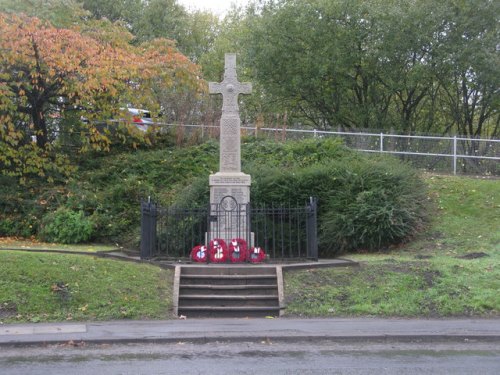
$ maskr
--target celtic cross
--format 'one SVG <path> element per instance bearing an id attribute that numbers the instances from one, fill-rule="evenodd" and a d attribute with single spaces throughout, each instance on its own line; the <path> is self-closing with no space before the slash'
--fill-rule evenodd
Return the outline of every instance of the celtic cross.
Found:
<path id="1" fill-rule="evenodd" d="M 209 94 L 222 94 L 223 98 L 222 114 L 220 122 L 220 164 L 219 171 L 223 173 L 226 172 L 241 172 L 240 139 L 240 122 L 238 102 L 238 94 L 250 94 L 252 90 L 252 83 L 240 83 L 237 78 L 236 67 L 236 54 L 225 54 L 225 67 L 224 78 L 221 83 L 209 82 Z"/>

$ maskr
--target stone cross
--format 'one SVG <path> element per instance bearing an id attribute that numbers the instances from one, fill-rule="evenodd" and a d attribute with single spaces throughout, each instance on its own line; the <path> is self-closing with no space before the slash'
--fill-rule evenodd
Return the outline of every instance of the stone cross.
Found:
<path id="1" fill-rule="evenodd" d="M 209 82 L 209 94 L 222 94 L 223 98 L 222 116 L 220 122 L 220 155 L 219 172 L 223 173 L 230 172 L 241 172 L 240 133 L 240 122 L 238 102 L 238 94 L 250 94 L 252 90 L 252 83 L 240 83 L 237 78 L 236 67 L 236 54 L 225 54 L 225 67 L 224 78 L 221 83 Z"/>

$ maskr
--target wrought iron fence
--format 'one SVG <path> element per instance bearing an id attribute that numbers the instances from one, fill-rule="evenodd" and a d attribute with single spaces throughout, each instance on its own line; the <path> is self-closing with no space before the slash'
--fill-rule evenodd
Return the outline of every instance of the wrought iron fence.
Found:
<path id="1" fill-rule="evenodd" d="M 198 245 L 207 244 L 213 239 L 222 238 L 228 241 L 233 238 L 243 238 L 249 246 L 257 246 L 262 247 L 271 259 L 318 259 L 317 238 L 317 204 L 315 199 L 312 200 L 302 207 L 250 207 L 250 205 L 240 205 L 230 210 L 220 205 L 210 205 L 206 207 L 185 209 L 176 207 L 163 208 L 154 203 L 148 202 L 141 202 L 141 258 L 146 259 L 156 257 L 171 259 L 188 259 L 191 249 Z"/>
<path id="2" fill-rule="evenodd" d="M 500 139 L 493 139 L 416 135 L 404 135 L 380 133 L 327 131 L 298 129 L 254 127 L 242 127 L 242 135 L 265 137 L 280 141 L 284 141 L 288 139 L 298 139 L 314 137 L 340 137 L 348 147 L 364 152 L 391 154 L 410 162 L 418 168 L 434 171 L 447 172 L 459 175 L 459 174 L 500 175 Z M 179 132 L 184 137 L 194 136 L 198 139 L 217 138 L 219 133 L 219 126 L 201 125 L 184 125 L 158 124 L 164 132 Z"/>

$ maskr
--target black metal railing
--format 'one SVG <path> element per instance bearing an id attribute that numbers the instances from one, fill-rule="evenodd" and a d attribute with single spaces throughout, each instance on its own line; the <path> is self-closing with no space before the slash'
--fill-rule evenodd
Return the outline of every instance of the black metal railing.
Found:
<path id="1" fill-rule="evenodd" d="M 162 208 L 151 202 L 141 202 L 141 209 L 142 216 L 141 225 L 141 258 L 146 259 L 157 257 L 175 259 L 188 258 L 192 248 L 198 245 L 207 245 L 212 239 L 221 238 L 227 241 L 234 238 L 240 238 L 245 240 L 249 247 L 254 246 L 262 247 L 271 259 L 318 259 L 317 232 L 317 202 L 312 197 L 309 203 L 301 207 L 252 207 L 248 204 L 229 207 L 221 205 L 210 205 L 206 207 L 185 209 L 176 207 Z"/>

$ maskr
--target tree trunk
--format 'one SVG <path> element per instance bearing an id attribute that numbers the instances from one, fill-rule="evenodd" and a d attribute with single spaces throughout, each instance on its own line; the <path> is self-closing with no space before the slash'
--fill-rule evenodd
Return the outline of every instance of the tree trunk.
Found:
<path id="1" fill-rule="evenodd" d="M 36 136 L 36 140 L 37 146 L 41 148 L 45 148 L 48 140 L 47 127 L 46 121 L 44 116 L 43 111 L 34 105 L 32 111 L 32 118 L 35 132 Z"/>

